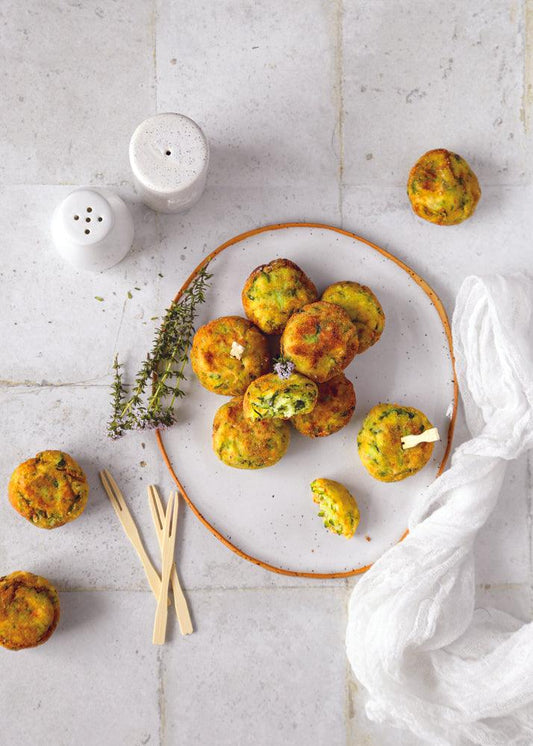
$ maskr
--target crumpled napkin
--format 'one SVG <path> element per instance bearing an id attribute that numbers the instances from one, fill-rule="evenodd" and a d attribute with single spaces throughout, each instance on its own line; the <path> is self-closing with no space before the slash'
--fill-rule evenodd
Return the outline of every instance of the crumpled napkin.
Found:
<path id="1" fill-rule="evenodd" d="M 355 675 L 368 692 L 367 715 L 373 720 L 404 726 L 433 746 L 461 746 L 472 743 L 487 746 L 533 746 L 533 623 L 525 624 L 498 610 L 474 609 L 474 541 L 498 500 L 507 463 L 533 446 L 533 280 L 523 276 L 467 277 L 460 290 L 453 319 L 453 331 L 458 378 L 471 438 L 455 451 L 450 468 L 425 491 L 411 517 L 408 536 L 379 559 L 354 588 L 350 602 L 346 641 L 347 653 Z M 501 499 L 512 500 L 513 494 L 504 494 Z"/>

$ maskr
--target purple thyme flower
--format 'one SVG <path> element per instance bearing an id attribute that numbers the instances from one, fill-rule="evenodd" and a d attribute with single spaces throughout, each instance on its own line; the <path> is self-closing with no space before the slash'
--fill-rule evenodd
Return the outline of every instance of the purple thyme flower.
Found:
<path id="1" fill-rule="evenodd" d="M 277 374 L 279 378 L 285 380 L 289 378 L 292 374 L 296 366 L 289 360 L 279 357 L 274 366 L 274 370 Z"/>

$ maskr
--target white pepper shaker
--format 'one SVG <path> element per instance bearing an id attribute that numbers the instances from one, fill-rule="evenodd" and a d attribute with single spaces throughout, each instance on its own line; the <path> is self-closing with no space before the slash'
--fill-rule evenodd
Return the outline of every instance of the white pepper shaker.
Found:
<path id="1" fill-rule="evenodd" d="M 209 163 L 209 148 L 207 140 L 201 128 L 192 120 L 185 115 L 174 113 L 162 113 L 147 119 L 138 126 L 132 136 L 129 147 L 130 163 L 138 193 L 145 204 L 158 212 L 172 213 L 184 211 L 193 205 L 200 197 L 204 191 Z"/>
<path id="2" fill-rule="evenodd" d="M 77 268 L 95 271 L 101 271 L 112 267 L 123 259 L 131 247 L 134 234 L 133 220 L 128 208 L 120 197 L 107 189 L 82 188 L 72 192 L 57 206 L 52 217 L 51 230 L 56 249 L 64 259 Z"/>

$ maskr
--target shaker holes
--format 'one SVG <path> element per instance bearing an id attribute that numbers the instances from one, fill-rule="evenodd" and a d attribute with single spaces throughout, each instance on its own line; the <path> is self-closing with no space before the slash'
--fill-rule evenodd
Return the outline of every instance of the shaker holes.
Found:
<path id="1" fill-rule="evenodd" d="M 93 212 L 92 211 L 92 207 L 87 207 L 86 210 L 89 213 Z"/>
<path id="2" fill-rule="evenodd" d="M 171 151 L 170 150 L 166 150 L 165 154 L 168 156 L 170 156 L 171 155 Z"/>
<path id="3" fill-rule="evenodd" d="M 87 223 L 91 222 L 91 218 L 89 217 L 88 217 L 85 219 Z"/>
<path id="4" fill-rule="evenodd" d="M 78 216 L 77 214 L 73 216 L 73 218 L 75 221 L 79 220 L 79 214 Z"/>
<path id="5" fill-rule="evenodd" d="M 89 229 L 85 229 L 85 234 L 90 234 L 90 230 Z"/>

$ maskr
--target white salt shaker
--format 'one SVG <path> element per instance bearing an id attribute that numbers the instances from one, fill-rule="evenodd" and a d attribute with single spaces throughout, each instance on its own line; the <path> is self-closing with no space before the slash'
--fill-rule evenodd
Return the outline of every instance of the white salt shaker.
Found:
<path id="1" fill-rule="evenodd" d="M 134 232 L 133 220 L 127 206 L 119 196 L 106 189 L 81 188 L 71 193 L 58 205 L 53 214 L 51 227 L 52 235 L 56 248 L 63 258 L 76 268 L 97 271 L 108 269 L 122 260 L 131 248 Z"/>
<path id="2" fill-rule="evenodd" d="M 146 205 L 159 212 L 172 213 L 184 211 L 193 205 L 200 197 L 204 191 L 209 163 L 209 148 L 207 140 L 201 128 L 192 120 L 185 115 L 174 113 L 164 113 L 146 119 L 136 129 L 130 141 L 129 150 L 130 163 L 134 178 L 140 197 Z"/>

